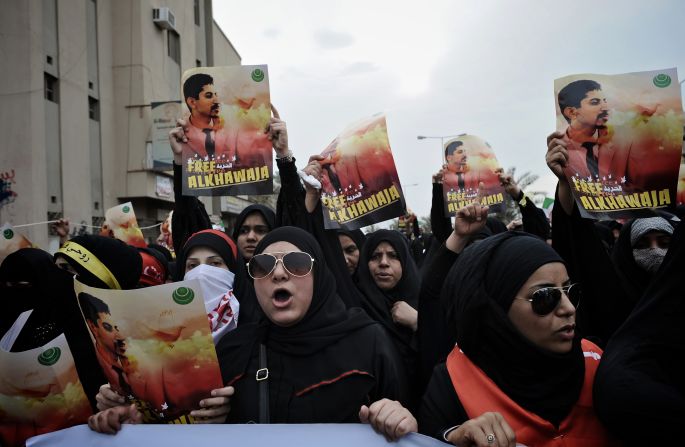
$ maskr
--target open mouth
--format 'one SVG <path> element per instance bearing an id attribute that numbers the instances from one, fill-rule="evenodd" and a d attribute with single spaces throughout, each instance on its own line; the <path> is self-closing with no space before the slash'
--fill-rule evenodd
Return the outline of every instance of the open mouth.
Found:
<path id="1" fill-rule="evenodd" d="M 289 305 L 292 298 L 292 294 L 288 290 L 284 289 L 277 289 L 274 293 L 273 298 L 273 302 L 275 307 L 285 307 Z"/>

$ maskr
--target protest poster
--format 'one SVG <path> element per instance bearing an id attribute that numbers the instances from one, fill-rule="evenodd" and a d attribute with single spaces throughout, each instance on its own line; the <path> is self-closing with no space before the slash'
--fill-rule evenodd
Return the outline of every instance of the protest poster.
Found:
<path id="1" fill-rule="evenodd" d="M 0 348 L 0 445 L 8 447 L 22 446 L 28 438 L 84 423 L 92 413 L 90 405 L 77 374 L 75 363 L 63 333 L 42 347 L 20 352 L 12 352 L 4 347 Z"/>
<path id="2" fill-rule="evenodd" d="M 199 282 L 193 280 L 134 290 L 114 290 L 89 287 L 75 280 L 75 291 L 82 314 L 89 329 L 99 363 L 110 385 L 130 402 L 135 403 L 147 422 L 164 423 L 194 423 L 189 411 L 198 409 L 200 400 L 209 397 L 212 390 L 223 386 L 220 371 Z"/>
<path id="3" fill-rule="evenodd" d="M 29 248 L 33 246 L 31 242 L 26 237 L 19 233 L 8 223 L 5 223 L 0 229 L 0 263 L 10 254 L 22 248 Z"/>
<path id="4" fill-rule="evenodd" d="M 554 86 L 556 103 L 557 127 L 567 145 L 568 162 L 564 170 L 583 218 L 614 219 L 640 216 L 640 210 L 667 207 L 675 204 L 677 182 L 683 139 L 683 118 L 680 87 L 675 68 L 661 70 L 614 75 L 584 74 L 568 76 L 555 80 Z"/>
<path id="5" fill-rule="evenodd" d="M 169 145 L 169 134 L 172 129 L 176 127 L 176 121 L 181 115 L 181 101 L 164 101 L 162 102 L 151 102 L 151 108 L 152 126 L 151 128 L 152 164 L 151 168 L 155 170 L 170 171 L 173 169 L 173 154 Z"/>
<path id="6" fill-rule="evenodd" d="M 325 228 L 330 229 L 342 228 L 352 230 L 397 217 L 405 214 L 405 202 L 389 142 L 385 116 L 379 114 L 352 124 L 336 137 L 322 153 L 322 186 L 321 199 Z"/>
<path id="7" fill-rule="evenodd" d="M 250 66 L 202 67 L 187 70 L 182 77 L 183 118 L 189 123 L 186 129 L 187 144 L 183 144 L 183 195 L 214 195 L 271 194 L 273 190 L 273 177 L 272 145 L 265 130 L 270 123 L 271 111 L 267 65 Z"/>
<path id="8" fill-rule="evenodd" d="M 500 210 L 503 202 L 505 192 L 500 183 L 497 171 L 500 167 L 493 150 L 486 141 L 474 135 L 463 134 L 446 142 L 444 146 L 444 153 L 446 168 L 443 172 L 444 211 L 446 217 L 453 217 L 457 210 L 478 200 L 482 204 L 490 207 L 489 212 L 494 213 Z M 482 182 L 483 188 L 479 196 L 479 186 Z"/>
<path id="9" fill-rule="evenodd" d="M 100 235 L 107 237 L 112 237 L 120 240 L 129 245 L 140 247 L 148 247 L 144 239 L 142 232 L 139 228 L 134 210 L 131 202 L 127 202 L 108 209 L 105 213 L 105 220 L 100 231 Z"/>

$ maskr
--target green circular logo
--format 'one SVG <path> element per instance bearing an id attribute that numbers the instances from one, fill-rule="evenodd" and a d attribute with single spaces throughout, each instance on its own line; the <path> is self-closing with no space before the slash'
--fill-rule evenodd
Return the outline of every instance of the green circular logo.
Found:
<path id="1" fill-rule="evenodd" d="M 59 347 L 53 347 L 48 349 L 38 356 L 38 362 L 43 365 L 47 366 L 51 366 L 58 362 L 61 355 L 61 351 Z"/>
<path id="2" fill-rule="evenodd" d="M 3 233 L 3 235 L 5 238 L 6 239 L 11 239 L 14 237 L 14 233 L 12 229 L 5 229 Z"/>
<path id="3" fill-rule="evenodd" d="M 657 75 L 653 78 L 653 83 L 656 87 L 663 88 L 667 87 L 671 84 L 672 80 L 671 77 L 665 74 L 662 73 Z"/>
<path id="4" fill-rule="evenodd" d="M 122 209 L 122 210 L 124 213 L 128 213 L 130 211 L 130 207 L 128 206 L 124 206 Z"/>
<path id="5" fill-rule="evenodd" d="M 256 82 L 260 82 L 264 80 L 265 76 L 265 72 L 260 69 L 254 69 L 251 74 L 252 79 Z"/>
<path id="6" fill-rule="evenodd" d="M 194 293 L 192 289 L 185 287 L 181 287 L 173 291 L 172 296 L 173 300 L 178 304 L 182 305 L 186 305 L 193 301 L 194 297 Z"/>

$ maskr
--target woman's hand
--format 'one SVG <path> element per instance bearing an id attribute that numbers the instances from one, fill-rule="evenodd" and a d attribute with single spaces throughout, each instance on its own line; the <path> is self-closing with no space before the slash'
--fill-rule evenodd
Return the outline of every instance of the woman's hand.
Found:
<path id="1" fill-rule="evenodd" d="M 210 398 L 203 399 L 200 403 L 200 409 L 192 411 L 189 415 L 194 418 L 196 423 L 204 423 L 208 424 L 213 423 L 224 423 L 230 411 L 230 398 L 234 393 L 234 389 L 232 386 L 228 386 L 218 389 L 212 390 Z"/>
<path id="2" fill-rule="evenodd" d="M 466 446 L 489 447 L 516 447 L 516 437 L 513 430 L 499 413 L 493 412 L 488 412 L 476 418 L 469 420 L 448 434 L 446 438 L 451 443 L 462 447 Z"/>
<path id="3" fill-rule="evenodd" d="M 188 138 L 186 134 L 188 130 L 188 122 L 183 119 L 178 119 L 176 123 L 177 127 L 173 128 L 169 133 L 169 140 L 174 159 L 174 163 L 180 165 L 183 163 L 182 158 L 183 146 L 188 143 Z"/>
<path id="4" fill-rule="evenodd" d="M 120 406 L 125 404 L 125 398 L 112 389 L 109 383 L 101 386 L 97 395 L 96 396 L 97 405 L 97 409 L 101 411 Z"/>
<path id="5" fill-rule="evenodd" d="M 392 318 L 395 323 L 404 326 L 409 327 L 412 331 L 416 332 L 417 328 L 418 316 L 417 310 L 412 307 L 404 301 L 396 301 L 393 305 L 391 311 Z"/>
<path id="6" fill-rule="evenodd" d="M 271 108 L 273 116 L 270 118 L 270 122 L 266 129 L 267 138 L 272 142 L 272 145 L 277 157 L 280 158 L 287 156 L 288 152 L 288 139 L 286 123 L 280 119 L 280 116 L 277 110 L 272 103 Z"/>
<path id="7" fill-rule="evenodd" d="M 377 432 L 384 435 L 390 442 L 398 439 L 410 432 L 414 432 L 418 431 L 418 425 L 416 420 L 412 414 L 398 402 L 387 399 L 383 399 L 373 403 L 369 406 L 364 405 L 360 408 L 359 417 L 361 422 L 370 424 Z"/>
<path id="8" fill-rule="evenodd" d="M 322 167 L 321 162 L 325 158 L 320 155 L 312 155 L 309 159 L 308 163 L 302 171 L 306 174 L 310 175 L 316 179 L 321 183 L 322 179 Z M 306 190 L 305 201 L 305 206 L 308 212 L 311 213 L 315 210 L 320 198 L 321 190 L 317 189 L 305 182 L 304 181 L 305 192 Z"/>
<path id="9" fill-rule="evenodd" d="M 142 414 L 137 409 L 134 403 L 128 406 L 119 406 L 107 409 L 89 417 L 88 422 L 88 426 L 94 431 L 106 434 L 116 434 L 121 428 L 122 423 L 127 423 L 136 424 L 142 422 Z"/>

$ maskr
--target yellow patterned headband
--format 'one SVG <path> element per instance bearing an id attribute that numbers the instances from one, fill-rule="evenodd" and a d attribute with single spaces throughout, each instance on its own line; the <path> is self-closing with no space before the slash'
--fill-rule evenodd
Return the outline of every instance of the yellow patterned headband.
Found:
<path id="1" fill-rule="evenodd" d="M 79 244 L 72 241 L 68 241 L 57 251 L 60 253 L 77 262 L 87 270 L 108 285 L 109 288 L 114 289 L 121 289 L 120 284 L 110 270 L 88 250 Z"/>

